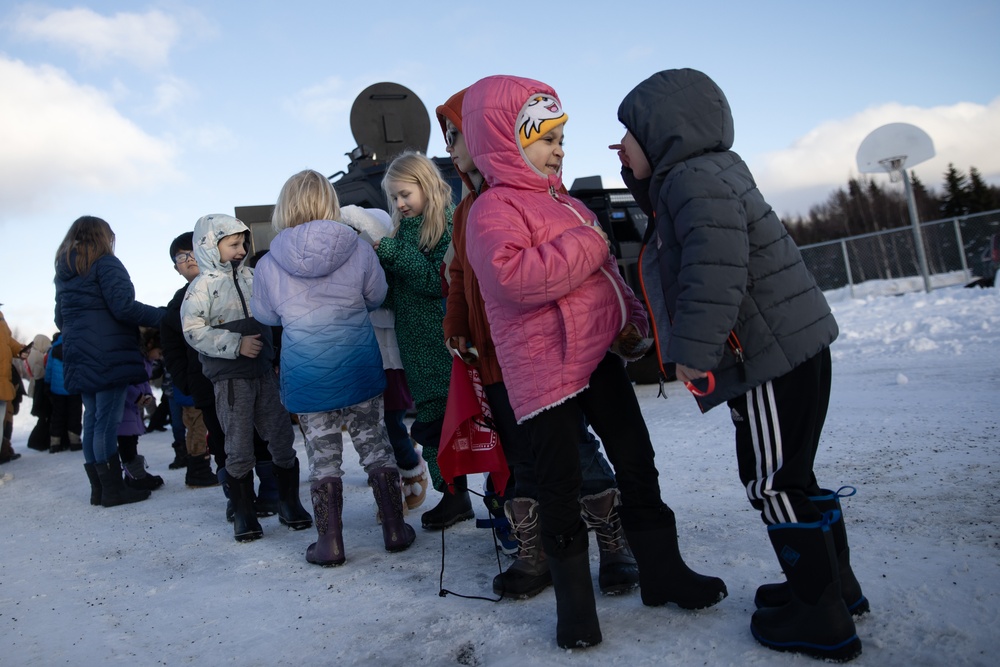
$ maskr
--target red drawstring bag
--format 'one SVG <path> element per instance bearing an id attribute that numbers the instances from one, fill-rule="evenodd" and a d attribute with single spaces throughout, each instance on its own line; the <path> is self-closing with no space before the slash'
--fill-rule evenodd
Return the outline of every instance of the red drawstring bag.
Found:
<path id="1" fill-rule="evenodd" d="M 509 472 L 497 432 L 493 427 L 492 414 L 484 392 L 478 369 L 466 363 L 456 356 L 453 360 L 447 404 L 443 421 L 441 443 L 438 453 L 438 465 L 445 481 L 451 489 L 456 476 L 475 473 L 490 473 L 494 489 L 501 491 L 506 488 Z"/>

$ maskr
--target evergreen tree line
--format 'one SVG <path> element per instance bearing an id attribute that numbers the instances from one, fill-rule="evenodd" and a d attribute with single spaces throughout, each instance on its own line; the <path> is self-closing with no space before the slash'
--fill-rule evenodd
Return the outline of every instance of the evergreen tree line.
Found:
<path id="1" fill-rule="evenodd" d="M 902 187 L 882 185 L 869 175 L 849 179 L 847 189 L 841 188 L 831 194 L 826 202 L 812 207 L 807 217 L 796 216 L 783 220 L 791 236 L 801 246 L 911 225 L 906 198 Z M 926 188 L 913 171 L 909 174 L 919 217 L 922 223 L 1000 209 L 1000 187 L 986 184 L 975 167 L 971 167 L 967 176 L 950 164 L 944 175 L 943 193 L 939 196 L 934 190 Z"/>

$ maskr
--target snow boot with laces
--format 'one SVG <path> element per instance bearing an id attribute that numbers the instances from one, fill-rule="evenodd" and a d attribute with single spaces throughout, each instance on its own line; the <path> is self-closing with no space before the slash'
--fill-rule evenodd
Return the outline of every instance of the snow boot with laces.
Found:
<path id="1" fill-rule="evenodd" d="M 505 512 L 518 546 L 516 558 L 507 570 L 497 575 L 493 581 L 493 590 L 494 594 L 511 599 L 525 599 L 535 596 L 552 584 L 552 577 L 546 557 L 541 544 L 537 501 L 529 498 L 513 498 L 505 503 Z"/>
<path id="2" fill-rule="evenodd" d="M 616 488 L 610 488 L 598 494 L 585 496 L 580 499 L 582 517 L 588 527 L 595 532 L 600 553 L 599 586 L 601 593 L 608 595 L 618 595 L 632 590 L 639 585 L 639 571 L 634 557 L 624 535 L 617 509 L 620 504 L 620 491 Z"/>
<path id="3" fill-rule="evenodd" d="M 838 560 L 841 591 L 849 610 L 856 618 L 870 611 L 870 606 L 851 567 L 849 546 L 839 498 L 853 496 L 856 492 L 855 487 L 845 486 L 836 491 L 822 490 L 820 496 L 809 497 L 818 510 L 824 513 L 834 510 L 838 512 L 837 517 L 829 526 Z M 791 589 L 789 583 L 767 584 L 758 587 L 754 601 L 757 608 L 782 606 L 791 600 Z"/>

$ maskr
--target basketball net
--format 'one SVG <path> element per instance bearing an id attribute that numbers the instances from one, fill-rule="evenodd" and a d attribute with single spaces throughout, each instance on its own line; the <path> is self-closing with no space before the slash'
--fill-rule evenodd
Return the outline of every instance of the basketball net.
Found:
<path id="1" fill-rule="evenodd" d="M 897 156 L 878 161 L 890 176 L 890 181 L 894 183 L 901 181 L 903 174 L 903 166 L 906 156 Z"/>

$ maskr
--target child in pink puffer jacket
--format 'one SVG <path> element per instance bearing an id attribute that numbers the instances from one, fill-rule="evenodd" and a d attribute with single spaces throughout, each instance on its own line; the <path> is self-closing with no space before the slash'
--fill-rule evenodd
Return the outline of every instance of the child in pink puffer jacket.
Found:
<path id="1" fill-rule="evenodd" d="M 727 595 L 723 581 L 689 571 L 679 553 L 673 512 L 661 500 L 652 444 L 623 362 L 641 357 L 650 345 L 646 312 L 622 278 L 596 217 L 578 200 L 562 193 L 563 130 L 567 117 L 553 89 L 539 81 L 509 76 L 492 76 L 471 85 L 463 101 L 463 132 L 474 162 L 490 186 L 473 204 L 467 226 L 467 257 L 478 278 L 514 413 L 531 442 L 538 482 L 542 545 L 549 560 L 557 604 L 557 643 L 564 648 L 591 646 L 602 641 L 589 569 L 587 528 L 580 515 L 579 496 L 581 477 L 577 447 L 581 412 L 604 443 L 621 491 L 620 519 L 639 567 L 642 599 L 647 606 L 673 602 L 687 609 L 711 606 Z"/>

